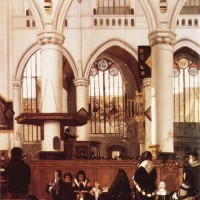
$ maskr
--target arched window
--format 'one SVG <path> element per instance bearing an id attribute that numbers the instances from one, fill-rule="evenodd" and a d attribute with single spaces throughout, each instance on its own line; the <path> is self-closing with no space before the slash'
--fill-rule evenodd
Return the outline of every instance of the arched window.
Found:
<path id="1" fill-rule="evenodd" d="M 198 26 L 198 19 L 195 19 L 194 21 L 194 25 L 197 26 Z"/>
<path id="2" fill-rule="evenodd" d="M 33 54 L 28 61 L 24 69 L 23 76 L 22 97 L 22 112 L 25 113 L 38 113 L 41 105 L 41 86 L 40 65 L 40 50 L 39 50 Z M 23 141 L 32 142 L 41 140 L 40 129 L 40 127 L 32 125 L 23 125 L 23 131 L 22 129 L 23 135 Z"/>
<path id="3" fill-rule="evenodd" d="M 192 20 L 190 18 L 188 21 L 188 26 L 192 26 Z"/>
<path id="4" fill-rule="evenodd" d="M 185 19 L 182 19 L 182 26 L 185 26 Z"/>
<path id="5" fill-rule="evenodd" d="M 131 19 L 131 26 L 134 26 L 134 19 Z"/>
<path id="6" fill-rule="evenodd" d="M 200 118 L 200 92 L 199 88 L 200 82 L 200 78 L 199 61 L 193 57 L 184 54 L 177 57 L 174 61 L 174 119 L 174 134 L 176 143 L 175 144 L 175 150 L 184 154 L 186 150 L 185 148 L 192 142 L 194 148 L 199 146 L 199 142 L 198 136 L 199 138 Z"/>
<path id="7" fill-rule="evenodd" d="M 103 26 L 103 19 L 100 19 L 100 26 Z"/>
<path id="8" fill-rule="evenodd" d="M 127 26 L 128 26 L 128 19 L 124 19 L 124 25 Z"/>
<path id="9" fill-rule="evenodd" d="M 134 15 L 134 8 L 131 8 L 131 14 Z"/>
<path id="10" fill-rule="evenodd" d="M 97 19 L 94 19 L 94 26 L 97 26 Z"/>
<path id="11" fill-rule="evenodd" d="M 35 27 L 35 20 L 32 20 L 32 27 Z"/>
<path id="12" fill-rule="evenodd" d="M 96 15 L 97 13 L 96 9 L 93 9 L 93 15 Z"/>
<path id="13" fill-rule="evenodd" d="M 109 19 L 106 19 L 106 26 L 109 26 Z"/>
<path id="14" fill-rule="evenodd" d="M 112 25 L 115 26 L 115 19 L 112 19 Z"/>
<path id="15" fill-rule="evenodd" d="M 26 20 L 26 27 L 30 27 L 30 21 L 28 20 Z"/>
<path id="16" fill-rule="evenodd" d="M 125 105 L 124 92 L 124 87 L 122 77 L 119 69 L 117 65 L 110 60 L 106 58 L 101 58 L 95 62 L 91 68 L 90 73 L 90 133 L 99 134 L 103 133 L 108 135 L 111 134 L 119 134 L 119 135 L 124 133 L 124 123 L 125 118 L 124 109 Z"/>
<path id="17" fill-rule="evenodd" d="M 121 26 L 121 19 L 118 19 L 118 25 Z"/>
<path id="18" fill-rule="evenodd" d="M 68 22 L 66 18 L 64 21 L 64 26 L 67 27 L 68 26 Z"/>

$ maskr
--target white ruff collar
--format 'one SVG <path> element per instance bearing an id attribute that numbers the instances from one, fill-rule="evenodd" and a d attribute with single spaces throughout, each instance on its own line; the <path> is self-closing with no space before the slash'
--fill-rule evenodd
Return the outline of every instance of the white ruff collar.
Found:
<path id="1" fill-rule="evenodd" d="M 140 165 L 140 167 L 144 167 L 148 174 L 153 170 L 154 166 L 153 162 L 149 160 L 144 160 Z"/>
<path id="2" fill-rule="evenodd" d="M 81 184 L 79 183 L 83 183 L 84 187 L 85 187 L 87 183 L 87 178 L 86 180 L 82 182 L 78 182 L 76 178 L 75 177 L 74 181 L 77 185 L 78 186 Z"/>

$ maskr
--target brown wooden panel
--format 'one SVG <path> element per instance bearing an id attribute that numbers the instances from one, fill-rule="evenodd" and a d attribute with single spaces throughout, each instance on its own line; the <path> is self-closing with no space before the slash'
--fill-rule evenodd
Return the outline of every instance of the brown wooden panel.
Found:
<path id="1" fill-rule="evenodd" d="M 36 195 L 40 199 L 51 199 L 50 195 L 45 192 L 45 185 L 53 181 L 54 177 L 54 172 L 58 169 L 62 171 L 62 173 L 69 172 L 75 177 L 78 171 L 81 169 L 85 171 L 86 175 L 90 180 L 93 186 L 95 181 L 98 181 L 101 185 L 101 187 L 109 187 L 114 179 L 119 169 L 123 169 L 125 170 L 130 181 L 131 186 L 132 188 L 132 178 L 134 174 L 137 167 L 138 163 L 137 161 L 125 160 L 119 160 L 121 161 L 113 160 L 40 160 L 36 161 L 27 161 L 31 168 L 32 174 L 32 178 L 30 188 L 30 193 Z M 166 185 L 170 193 L 173 189 L 177 189 L 182 182 L 182 170 L 183 160 L 178 163 L 174 161 L 165 162 L 164 164 L 162 160 L 153 160 L 154 163 L 157 169 L 158 176 L 157 181 L 157 186 L 160 181 L 166 181 Z"/>
<path id="2" fill-rule="evenodd" d="M 101 185 L 101 187 L 109 187 L 111 184 L 116 174 L 116 170 L 114 166 L 109 166 L 111 167 L 105 166 L 97 166 L 96 169 L 96 179 L 95 181 L 99 182 Z"/>

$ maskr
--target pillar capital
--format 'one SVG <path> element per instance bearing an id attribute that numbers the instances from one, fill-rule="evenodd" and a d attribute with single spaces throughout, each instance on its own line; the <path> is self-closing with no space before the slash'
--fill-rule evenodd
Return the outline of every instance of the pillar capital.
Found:
<path id="1" fill-rule="evenodd" d="M 144 78 L 143 81 L 144 88 L 150 87 L 151 85 L 151 78 Z"/>
<path id="2" fill-rule="evenodd" d="M 75 78 L 74 83 L 76 87 L 82 86 L 87 87 L 89 86 L 89 80 L 87 79 L 82 78 L 78 79 L 76 79 Z"/>
<path id="3" fill-rule="evenodd" d="M 151 47 L 157 44 L 167 44 L 171 46 L 173 46 L 175 42 L 176 36 L 176 34 L 169 30 L 165 30 L 162 29 L 158 30 L 157 30 L 150 33 L 149 34 L 148 36 L 150 45 Z"/>
<path id="4" fill-rule="evenodd" d="M 22 83 L 22 81 L 20 80 L 13 80 L 12 82 L 13 88 L 17 89 L 21 89 Z"/>
<path id="5" fill-rule="evenodd" d="M 45 44 L 49 44 L 49 43 L 53 44 L 62 45 L 64 42 L 64 38 L 63 34 L 61 34 L 55 31 L 42 31 L 44 32 L 39 32 L 41 33 L 37 34 L 38 39 L 38 43 L 43 45 Z"/>

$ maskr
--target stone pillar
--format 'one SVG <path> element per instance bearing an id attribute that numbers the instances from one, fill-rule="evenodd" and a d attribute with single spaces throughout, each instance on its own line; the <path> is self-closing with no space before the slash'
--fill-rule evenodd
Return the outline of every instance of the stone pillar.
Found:
<path id="1" fill-rule="evenodd" d="M 83 108 L 88 112 L 89 96 L 89 80 L 87 79 L 75 79 L 74 81 L 76 88 L 76 95 L 77 107 L 77 111 Z M 86 125 L 78 127 L 77 128 L 77 141 L 89 141 L 89 124 L 86 124 Z"/>
<path id="2" fill-rule="evenodd" d="M 21 88 L 22 84 L 21 80 L 13 80 L 12 85 L 13 83 L 13 99 L 14 99 L 13 104 L 15 115 L 14 113 L 14 118 L 19 115 L 21 114 Z M 19 125 L 15 119 L 14 121 L 14 132 L 13 139 L 11 139 L 11 148 L 15 147 L 19 147 L 22 148 L 22 136 L 21 129 L 22 125 L 20 123 Z"/>
<path id="3" fill-rule="evenodd" d="M 149 147 L 150 146 L 152 145 L 151 136 L 151 78 L 145 78 L 143 79 L 144 91 L 144 112 L 146 112 L 145 121 L 145 150 L 150 150 Z"/>
<path id="4" fill-rule="evenodd" d="M 41 32 L 38 36 L 38 42 L 42 45 L 41 48 L 41 81 L 42 85 L 41 90 L 42 98 L 41 109 L 40 109 L 42 113 L 63 113 L 63 100 L 62 96 L 63 94 L 62 71 L 63 64 L 62 63 L 63 58 L 61 45 L 62 45 L 64 41 L 64 37 L 63 35 L 53 31 L 47 32 Z M 42 151 L 63 151 L 63 141 L 61 141 L 60 149 L 53 149 L 53 137 L 60 137 L 60 122 L 56 120 L 49 120 L 44 121 L 44 129 L 43 127 L 44 135 L 44 139 L 42 142 Z"/>
<path id="5" fill-rule="evenodd" d="M 173 111 L 174 107 L 173 98 L 173 46 L 175 42 L 175 34 L 168 30 L 158 30 L 149 34 L 149 39 L 152 50 L 151 54 L 152 56 L 152 90 L 151 92 L 152 98 L 152 143 L 155 153 L 159 147 L 159 151 L 164 152 L 174 152 L 174 147 L 173 140 L 169 134 L 170 131 L 173 131 Z"/>

